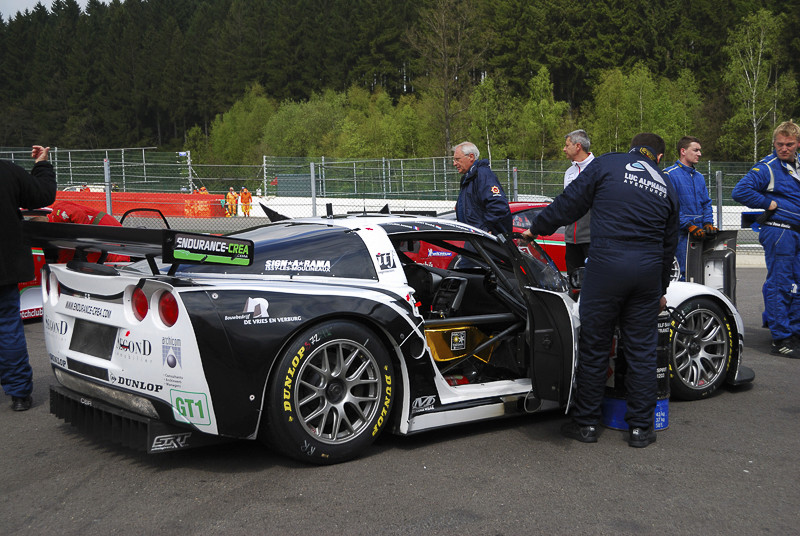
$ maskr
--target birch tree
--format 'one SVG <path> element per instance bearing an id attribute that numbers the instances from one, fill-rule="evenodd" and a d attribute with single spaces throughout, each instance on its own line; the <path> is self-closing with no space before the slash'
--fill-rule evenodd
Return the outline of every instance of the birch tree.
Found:
<path id="1" fill-rule="evenodd" d="M 729 59 L 723 77 L 728 87 L 733 115 L 726 123 L 725 128 L 728 134 L 728 145 L 732 144 L 736 138 L 736 133 L 748 129 L 752 152 L 752 161 L 758 161 L 761 143 L 769 139 L 769 133 L 777 99 L 775 98 L 777 87 L 787 85 L 787 73 L 780 73 L 777 58 L 778 46 L 783 45 L 779 40 L 785 19 L 783 14 L 775 16 L 770 11 L 763 9 L 744 18 L 743 22 L 730 31 L 724 50 Z M 747 153 L 743 150 L 737 151 L 735 146 L 730 148 L 736 153 L 741 152 L 742 157 Z"/>

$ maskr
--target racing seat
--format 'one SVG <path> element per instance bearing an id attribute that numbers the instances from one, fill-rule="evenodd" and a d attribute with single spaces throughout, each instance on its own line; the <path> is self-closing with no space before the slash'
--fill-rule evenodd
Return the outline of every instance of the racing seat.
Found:
<path id="1" fill-rule="evenodd" d="M 402 266 L 409 284 L 414 290 L 414 295 L 420 303 L 421 310 L 424 311 L 428 310 L 434 295 L 434 289 L 438 281 L 443 279 L 441 275 L 434 273 L 425 267 L 410 262 Z"/>
<path id="2" fill-rule="evenodd" d="M 431 312 L 428 318 L 447 318 L 460 309 L 465 293 L 467 286 L 467 278 L 455 277 L 451 276 L 443 279 L 439 285 L 433 298 L 431 305 Z"/>

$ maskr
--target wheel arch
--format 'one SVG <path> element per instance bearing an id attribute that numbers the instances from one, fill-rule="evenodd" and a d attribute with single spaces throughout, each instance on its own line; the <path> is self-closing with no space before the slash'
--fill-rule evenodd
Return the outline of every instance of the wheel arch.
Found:
<path id="1" fill-rule="evenodd" d="M 274 352 L 274 356 L 279 356 L 283 354 L 298 336 L 310 327 L 330 321 L 348 321 L 366 326 L 379 337 L 381 345 L 385 348 L 395 370 L 395 377 L 400 380 L 394 383 L 398 391 L 394 397 L 395 402 L 390 410 L 388 430 L 395 432 L 398 428 L 398 420 L 402 414 L 407 413 L 409 404 L 407 397 L 409 381 L 409 375 L 405 360 L 415 358 L 414 354 L 416 350 L 412 348 L 405 350 L 401 347 L 402 341 L 398 340 L 407 334 L 391 328 L 381 321 L 384 315 L 396 315 L 394 325 L 399 321 L 399 313 L 385 305 L 381 316 L 376 310 L 372 310 L 371 314 L 350 310 L 343 313 L 339 311 L 331 311 L 325 312 L 311 318 L 299 325 L 286 336 L 279 347 Z M 268 403 L 268 388 L 278 371 L 278 361 L 277 357 L 270 362 L 268 372 L 263 379 L 261 398 L 261 412 L 262 418 L 258 419 L 257 427 L 251 438 L 257 437 L 263 427 Z M 422 327 L 421 323 L 416 328 L 419 333 L 421 347 L 420 352 L 424 353 L 427 346 L 421 331 Z M 412 338 L 414 333 L 409 333 L 405 340 Z"/>
<path id="2" fill-rule="evenodd" d="M 733 340 L 732 349 L 733 353 L 724 383 L 729 385 L 736 384 L 744 350 L 744 323 L 742 318 L 732 301 L 726 296 L 716 289 L 695 283 L 681 282 L 672 282 L 669 286 L 667 292 L 667 306 L 676 308 L 693 299 L 704 298 L 709 300 L 716 305 L 720 307 L 727 317 L 732 319 L 731 334 Z"/>

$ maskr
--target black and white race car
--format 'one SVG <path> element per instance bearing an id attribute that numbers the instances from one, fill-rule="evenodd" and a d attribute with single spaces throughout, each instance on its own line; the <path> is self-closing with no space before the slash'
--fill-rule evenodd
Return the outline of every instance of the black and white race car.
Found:
<path id="1" fill-rule="evenodd" d="M 401 435 L 486 419 L 569 407 L 577 354 L 578 308 L 566 281 L 535 243 L 521 252 L 508 237 L 495 237 L 454 221 L 403 215 L 350 216 L 282 221 L 224 237 L 165 230 L 75 226 L 69 224 L 25 223 L 32 244 L 93 249 L 144 258 L 122 269 L 78 261 L 46 266 L 43 274 L 44 332 L 51 364 L 59 384 L 51 388 L 51 410 L 59 416 L 102 437 L 154 452 L 193 447 L 226 438 L 257 439 L 294 458 L 314 463 L 335 463 L 360 455 L 384 429 Z M 675 319 L 662 318 L 661 341 L 669 357 L 673 396 L 699 399 L 723 385 L 752 381 L 752 370 L 741 366 L 744 326 L 733 304 L 720 292 L 694 283 L 671 283 L 667 303 L 675 308 Z M 453 261 L 447 269 L 415 264 L 411 255 L 422 241 L 452 252 Z"/>

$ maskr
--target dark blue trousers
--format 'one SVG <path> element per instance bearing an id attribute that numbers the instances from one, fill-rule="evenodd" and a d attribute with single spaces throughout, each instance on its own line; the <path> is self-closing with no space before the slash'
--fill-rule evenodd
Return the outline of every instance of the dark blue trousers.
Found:
<path id="1" fill-rule="evenodd" d="M 663 256 L 663 249 L 636 250 L 629 247 L 613 248 L 597 247 L 593 244 L 590 250 L 580 296 L 581 329 L 579 343 L 579 356 L 576 374 L 577 390 L 572 415 L 573 419 L 581 425 L 595 425 L 600 423 L 602 405 L 609 363 L 609 358 L 615 327 L 619 324 L 628 366 L 625 383 L 627 391 L 627 411 L 625 419 L 630 427 L 648 427 L 653 425 L 657 394 L 656 362 L 657 330 Z"/>
<path id="2" fill-rule="evenodd" d="M 11 396 L 24 397 L 31 394 L 33 388 L 32 379 L 32 371 L 29 361 L 23 323 L 20 316 L 20 303 L 19 290 L 17 284 L 0 286 L 0 382 L 6 394 Z"/>

